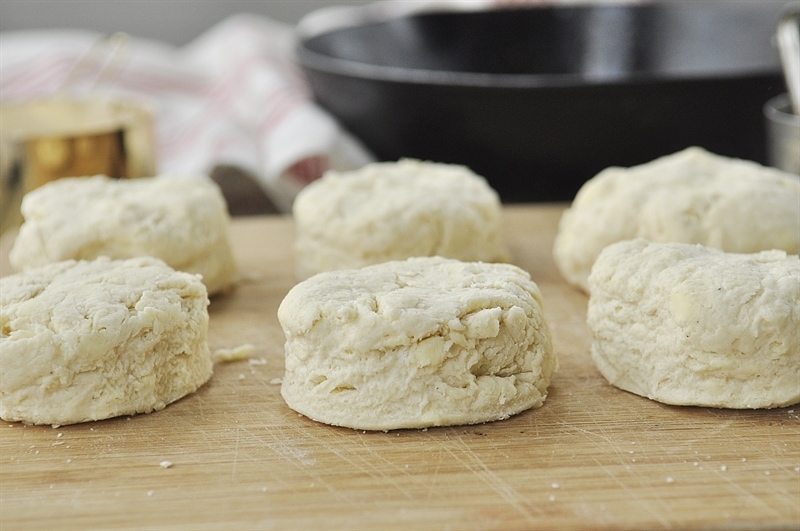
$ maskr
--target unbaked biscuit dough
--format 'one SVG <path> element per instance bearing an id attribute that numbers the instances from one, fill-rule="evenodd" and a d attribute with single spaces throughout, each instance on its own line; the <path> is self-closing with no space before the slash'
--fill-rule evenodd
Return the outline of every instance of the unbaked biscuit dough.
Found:
<path id="1" fill-rule="evenodd" d="M 605 246 L 618 241 L 640 237 L 659 242 L 697 243 L 730 252 L 748 253 L 780 248 L 791 255 L 800 252 L 800 180 L 797 176 L 751 162 L 712 154 L 700 148 L 693 147 L 639 166 L 628 168 L 611 167 L 603 171 L 582 186 L 570 207 L 562 216 L 554 247 L 554 259 L 563 277 L 571 284 L 587 290 L 587 278 L 595 259 Z"/>
<path id="2" fill-rule="evenodd" d="M 200 274 L 210 294 L 222 291 L 235 281 L 236 267 L 228 238 L 229 218 L 225 201 L 218 187 L 210 178 L 191 176 L 169 176 L 139 179 L 113 179 L 103 176 L 58 179 L 30 192 L 23 198 L 22 209 L 24 220 L 9 256 L 10 263 L 17 271 L 67 259 L 88 260 L 103 256 L 119 259 L 141 256 L 155 256 L 177 270 Z"/>
<path id="3" fill-rule="evenodd" d="M 800 402 L 800 257 L 777 250 L 748 254 L 727 253 L 697 245 L 674 243 L 655 243 L 637 239 L 612 244 L 601 252 L 589 278 L 588 324 L 593 336 L 592 356 L 600 372 L 614 386 L 667 404 L 746 409 L 783 407 Z"/>
<path id="4" fill-rule="evenodd" d="M 502 240 L 501 227 L 501 206 L 499 197 L 484 179 L 463 166 L 406 159 L 395 162 L 374 163 L 352 172 L 330 172 L 301 191 L 294 202 L 293 213 L 296 226 L 295 250 L 297 276 L 302 279 L 323 271 L 352 268 L 417 256 L 440 256 L 468 261 L 500 262 L 508 260 L 509 254 Z"/>
<path id="5" fill-rule="evenodd" d="M 46 265 L 0 279 L 0 419 L 36 424 L 68 424 L 159 410 L 195 390 L 211 377 L 212 363 L 207 343 L 208 299 L 206 288 L 196 275 L 175 271 L 158 259 L 142 257 L 125 260 L 64 261 Z"/>
<path id="6" fill-rule="evenodd" d="M 288 406 L 315 421 L 364 430 L 384 430 L 479 423 L 507 418 L 527 409 L 542 406 L 557 363 L 539 289 L 526 272 L 510 264 L 467 263 L 436 257 L 420 257 L 349 270 L 321 273 L 294 286 L 282 302 L 277 313 L 286 337 L 285 349 L 286 365 L 281 391 Z"/>

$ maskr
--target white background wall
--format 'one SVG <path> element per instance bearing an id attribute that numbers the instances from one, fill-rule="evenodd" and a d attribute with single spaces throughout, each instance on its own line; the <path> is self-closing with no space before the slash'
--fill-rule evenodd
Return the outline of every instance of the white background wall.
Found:
<path id="1" fill-rule="evenodd" d="M 107 33 L 122 31 L 136 37 L 154 39 L 177 45 L 185 44 L 207 29 L 228 16 L 237 13 L 253 13 L 294 25 L 304 15 L 313 10 L 330 5 L 360 5 L 371 3 L 371 0 L 0 0 L 0 31 L 65 28 L 87 29 Z"/>

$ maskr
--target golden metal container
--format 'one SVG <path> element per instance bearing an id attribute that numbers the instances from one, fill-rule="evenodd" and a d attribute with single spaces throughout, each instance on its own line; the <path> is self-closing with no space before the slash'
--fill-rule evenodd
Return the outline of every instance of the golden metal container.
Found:
<path id="1" fill-rule="evenodd" d="M 0 210 L 0 234 L 18 225 L 21 220 L 19 209 L 23 194 L 33 189 L 61 177 L 78 177 L 102 174 L 117 178 L 136 178 L 156 175 L 155 139 L 152 112 L 142 103 L 97 97 L 83 98 L 58 97 L 51 99 L 25 102 L 0 106 Z"/>

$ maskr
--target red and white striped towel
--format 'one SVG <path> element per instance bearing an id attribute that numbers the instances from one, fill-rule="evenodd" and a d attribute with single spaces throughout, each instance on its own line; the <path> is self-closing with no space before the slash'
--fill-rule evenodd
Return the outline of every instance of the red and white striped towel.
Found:
<path id="1" fill-rule="evenodd" d="M 314 104 L 302 74 L 292 59 L 294 28 L 254 15 L 236 15 L 215 26 L 182 49 L 130 36 L 126 50 L 92 53 L 103 36 L 87 31 L 41 31 L 0 34 L 0 99 L 4 103 L 52 96 L 68 91 L 82 96 L 93 93 L 140 100 L 154 109 L 157 146 L 158 174 L 205 174 L 218 164 L 234 164 L 253 174 L 278 206 L 287 211 L 298 190 L 330 168 L 344 170 L 360 167 L 373 157 L 325 112 Z"/>

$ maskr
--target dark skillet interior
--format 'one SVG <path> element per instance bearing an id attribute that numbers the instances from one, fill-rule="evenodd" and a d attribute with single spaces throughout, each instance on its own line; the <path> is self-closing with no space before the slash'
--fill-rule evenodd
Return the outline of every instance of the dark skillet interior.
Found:
<path id="1" fill-rule="evenodd" d="M 304 47 L 325 56 L 373 65 L 437 71 L 497 74 L 528 74 L 532 77 L 558 75 L 617 78 L 633 75 L 659 77 L 751 74 L 755 71 L 775 70 L 777 57 L 769 39 L 778 18 L 774 11 L 759 7 L 758 2 L 747 2 L 723 8 L 713 4 L 572 7 L 502 10 L 488 12 L 430 13 L 336 31 L 304 42 Z"/>
<path id="2" fill-rule="evenodd" d="M 565 6 L 471 12 L 426 13 L 336 30 L 301 42 L 297 56 L 308 76 L 315 98 L 382 159 L 393 160 L 405 156 L 465 164 L 487 177 L 506 202 L 569 200 L 584 181 L 607 166 L 638 164 L 694 144 L 722 154 L 763 161 L 765 156 L 762 105 L 772 96 L 784 91 L 777 52 L 771 42 L 782 3 L 766 2 L 678 2 L 641 5 Z"/>

